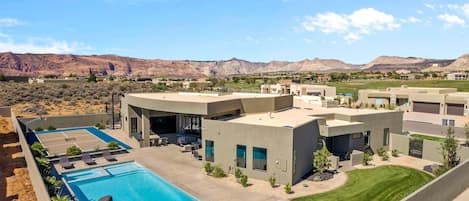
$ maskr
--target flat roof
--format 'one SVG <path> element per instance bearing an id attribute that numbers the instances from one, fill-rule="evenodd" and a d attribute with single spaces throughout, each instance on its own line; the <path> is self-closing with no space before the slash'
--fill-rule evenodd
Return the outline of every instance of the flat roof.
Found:
<path id="1" fill-rule="evenodd" d="M 259 125 L 279 127 L 284 127 L 293 128 L 297 127 L 314 120 L 323 118 L 319 117 L 314 117 L 312 111 L 303 109 L 297 109 L 294 108 L 278 112 L 264 113 L 250 114 L 244 115 L 234 118 L 229 118 L 224 121 L 239 123 Z"/>
<path id="2" fill-rule="evenodd" d="M 214 93 L 198 93 L 176 92 L 170 93 L 134 93 L 126 94 L 127 96 L 131 96 L 139 98 L 143 98 L 156 100 L 175 101 L 185 102 L 206 103 L 222 101 L 238 99 L 247 98 L 271 97 L 281 96 L 282 95 L 272 94 L 248 93 L 232 93 L 228 94 Z"/>
<path id="3" fill-rule="evenodd" d="M 360 122 L 353 122 L 341 120 L 333 119 L 335 120 L 326 120 L 326 125 L 330 127 L 349 126 L 347 125 L 359 125 L 364 123 Z"/>
<path id="4" fill-rule="evenodd" d="M 335 114 L 352 115 L 358 115 L 375 114 L 380 113 L 397 112 L 395 111 L 386 110 L 366 109 L 368 108 L 360 109 L 349 108 L 339 107 L 330 107 L 328 108 L 315 105 L 308 103 L 298 99 L 294 99 L 294 103 L 293 106 L 299 108 L 301 108 L 312 111 L 312 114 L 317 115 Z"/>

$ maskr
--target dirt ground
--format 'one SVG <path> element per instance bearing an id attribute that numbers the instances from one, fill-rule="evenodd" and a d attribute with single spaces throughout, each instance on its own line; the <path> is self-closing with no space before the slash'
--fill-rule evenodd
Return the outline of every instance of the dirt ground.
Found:
<path id="1" fill-rule="evenodd" d="M 35 201 L 36 199 L 35 195 L 28 173 L 26 166 L 26 163 L 21 152 L 21 148 L 18 142 L 16 135 L 12 130 L 9 118 L 0 117 L 0 188 L 0 200 L 5 201 L 12 201 L 16 200 L 23 201 Z"/>
<path id="2" fill-rule="evenodd" d="M 102 104 L 93 105 L 88 103 L 88 104 L 83 101 L 78 101 L 72 104 L 72 103 L 65 101 L 58 103 L 50 103 L 43 101 L 45 102 L 33 103 L 29 103 L 15 104 L 12 108 L 16 116 L 33 117 L 37 116 L 37 113 L 24 111 L 28 108 L 40 107 L 45 109 L 47 112 L 47 114 L 42 116 L 55 116 L 68 115 L 87 114 L 104 113 L 106 105 Z M 118 109 L 118 105 L 115 105 L 115 112 Z"/>

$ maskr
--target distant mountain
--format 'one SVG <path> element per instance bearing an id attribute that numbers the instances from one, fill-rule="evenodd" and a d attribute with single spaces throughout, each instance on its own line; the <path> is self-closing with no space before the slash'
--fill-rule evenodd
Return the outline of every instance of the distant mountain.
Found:
<path id="1" fill-rule="evenodd" d="M 361 68 L 361 70 L 368 71 L 392 71 L 396 70 L 403 69 L 414 71 L 418 71 L 434 66 L 446 66 L 450 64 L 456 60 L 449 59 L 447 60 L 429 59 L 414 57 L 408 57 L 386 56 L 380 56 L 375 59 Z"/>
<path id="2" fill-rule="evenodd" d="M 445 66 L 434 66 L 423 70 L 426 71 L 443 71 L 447 72 L 456 71 L 468 71 L 469 69 L 469 54 L 466 54 L 459 57 L 453 62 L 449 65 Z"/>
<path id="3" fill-rule="evenodd" d="M 149 76 L 156 75 L 163 76 L 193 77 L 216 76 L 223 76 L 237 74 L 246 74 L 266 72 L 289 71 L 315 71 L 315 72 L 336 70 L 341 71 L 358 70 L 357 66 L 337 60 L 328 59 L 324 60 L 323 59 L 305 60 L 297 62 L 276 61 L 268 62 L 251 62 L 234 58 L 229 60 L 213 61 L 170 60 L 150 59 L 142 59 L 112 55 L 82 55 L 40 54 L 17 54 L 9 52 L 5 53 L 0 53 L 0 72 L 9 75 L 27 75 L 31 76 L 52 74 L 67 75 L 71 73 L 81 75 L 87 75 L 91 72 L 105 75 L 110 74 L 116 75 Z"/>

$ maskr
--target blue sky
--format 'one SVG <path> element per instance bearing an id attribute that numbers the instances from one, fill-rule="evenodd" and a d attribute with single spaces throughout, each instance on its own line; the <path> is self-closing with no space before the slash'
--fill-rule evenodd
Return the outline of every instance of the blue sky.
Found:
<path id="1" fill-rule="evenodd" d="M 352 63 L 365 63 L 380 55 L 414 56 L 433 58 L 454 58 L 469 52 L 469 1 L 395 0 L 268 0 L 113 0 L 15 0 L 1 2 L 0 11 L 0 52 L 10 51 L 14 52 L 96 54 L 115 54 L 143 58 L 208 60 L 229 59 L 233 57 L 254 61 L 286 60 L 293 61 L 309 58 L 336 58 Z"/>

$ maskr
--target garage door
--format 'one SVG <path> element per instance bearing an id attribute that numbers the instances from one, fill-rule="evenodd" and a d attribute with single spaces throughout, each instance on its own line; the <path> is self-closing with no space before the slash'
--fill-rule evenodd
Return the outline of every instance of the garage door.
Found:
<path id="1" fill-rule="evenodd" d="M 464 104 L 447 104 L 447 114 L 450 115 L 456 115 L 463 116 L 464 112 Z"/>
<path id="2" fill-rule="evenodd" d="M 430 113 L 439 114 L 440 112 L 440 108 L 439 103 L 432 103 L 418 102 L 414 102 L 413 105 L 413 111 L 415 112 L 419 112 Z"/>

